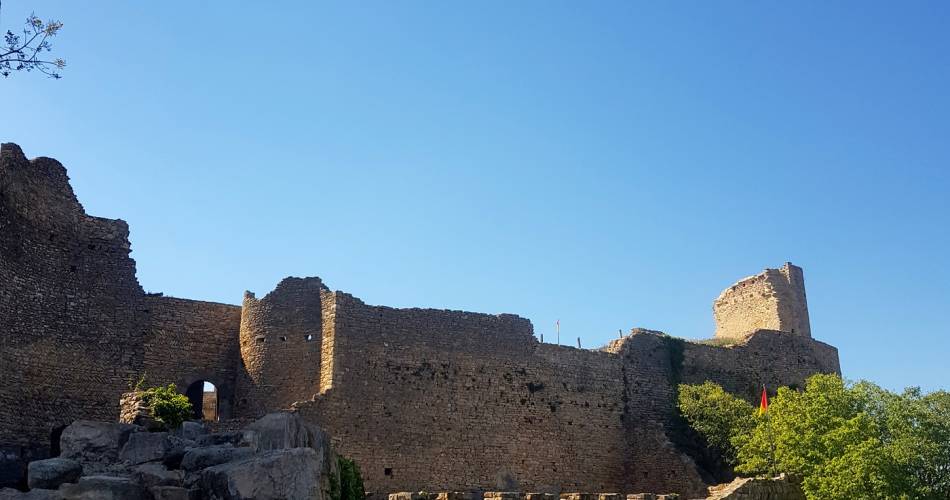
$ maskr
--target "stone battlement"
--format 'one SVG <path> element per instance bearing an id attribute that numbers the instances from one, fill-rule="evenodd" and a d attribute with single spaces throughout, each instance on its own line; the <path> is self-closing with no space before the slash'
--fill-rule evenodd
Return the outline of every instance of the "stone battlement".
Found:
<path id="1" fill-rule="evenodd" d="M 217 413 L 223 419 L 249 419 L 277 409 L 289 409 L 329 431 L 339 452 L 359 462 L 368 489 L 375 494 L 436 488 L 446 491 L 669 491 L 685 494 L 703 493 L 710 474 L 674 444 L 682 440 L 672 422 L 676 384 L 713 380 L 736 394 L 752 399 L 764 383 L 771 391 L 781 385 L 798 385 L 815 372 L 839 372 L 837 350 L 811 338 L 801 269 L 790 264 L 741 281 L 716 299 L 717 337 L 735 340 L 729 347 L 690 342 L 640 328 L 596 351 L 537 342 L 531 321 L 515 315 L 369 305 L 348 293 L 330 290 L 319 278 L 286 278 L 262 298 L 246 291 L 240 306 L 145 294 L 137 280 L 125 222 L 87 216 L 70 188 L 65 169 L 53 159 L 27 160 L 18 146 L 6 144 L 0 151 L 0 381 L 0 486 L 17 481 L 23 460 L 51 453 L 51 438 L 74 419 L 116 420 L 120 398 L 143 373 L 149 385 L 176 383 L 201 408 L 205 380 L 218 388 Z"/>

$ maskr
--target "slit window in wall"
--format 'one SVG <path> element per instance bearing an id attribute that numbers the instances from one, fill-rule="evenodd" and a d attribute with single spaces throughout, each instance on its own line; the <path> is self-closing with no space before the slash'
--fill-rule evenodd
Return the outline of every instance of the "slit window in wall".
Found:
<path id="1" fill-rule="evenodd" d="M 279 337 L 281 341 L 286 341 L 287 339 L 287 337 L 285 336 L 281 336 Z"/>
<path id="2" fill-rule="evenodd" d="M 263 336 L 259 336 L 255 339 L 257 343 L 264 343 L 265 341 L 265 337 Z"/>
<path id="3" fill-rule="evenodd" d="M 387 476 L 392 476 L 392 472 L 393 472 L 392 468 L 386 467 L 388 468 L 384 468 L 384 475 Z"/>
<path id="4" fill-rule="evenodd" d="M 305 341 L 310 342 L 314 340 L 314 335 L 312 334 L 307 334 L 304 336 L 305 340 Z"/>

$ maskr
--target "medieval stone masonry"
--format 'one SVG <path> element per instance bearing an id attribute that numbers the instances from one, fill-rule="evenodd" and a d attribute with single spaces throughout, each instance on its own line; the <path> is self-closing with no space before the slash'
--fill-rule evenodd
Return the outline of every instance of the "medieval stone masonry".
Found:
<path id="1" fill-rule="evenodd" d="M 25 461 L 55 453 L 57 432 L 76 419 L 117 420 L 120 398 L 131 382 L 146 373 L 150 384 L 175 383 L 201 404 L 204 380 L 217 387 L 217 413 L 221 419 L 249 419 L 277 409 L 291 409 L 330 433 L 338 451 L 360 463 L 369 491 L 380 494 L 396 491 L 530 490 L 535 491 L 656 491 L 704 495 L 710 474 L 683 449 L 673 420 L 676 384 L 712 380 L 751 401 L 762 386 L 799 385 L 812 373 L 839 373 L 837 349 L 811 338 L 802 269 L 789 264 L 746 279 L 727 289 L 714 303 L 717 343 L 690 342 L 640 328 L 596 351 L 537 342 L 530 321 L 517 316 L 425 309 L 399 309 L 368 305 L 352 295 L 330 289 L 317 278 L 286 278 L 261 299 L 246 291 L 241 307 L 146 294 L 136 279 L 126 222 L 88 216 L 75 198 L 62 165 L 50 158 L 27 159 L 18 146 L 5 143 L 0 151 L 0 485 L 18 481 Z"/>

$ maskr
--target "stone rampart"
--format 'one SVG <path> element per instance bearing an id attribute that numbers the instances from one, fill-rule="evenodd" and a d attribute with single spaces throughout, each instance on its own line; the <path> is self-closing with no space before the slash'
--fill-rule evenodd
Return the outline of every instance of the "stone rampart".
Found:
<path id="1" fill-rule="evenodd" d="M 704 490 L 703 471 L 675 445 L 672 420 L 677 383 L 712 380 L 747 398 L 764 386 L 800 384 L 811 373 L 839 371 L 836 349 L 811 339 L 801 269 L 790 265 L 744 280 L 724 293 L 716 303 L 718 333 L 734 345 L 720 346 L 689 342 L 641 329 L 598 351 L 538 343 L 529 320 L 510 314 L 497 315 L 428 309 L 400 309 L 368 305 L 349 294 L 331 291 L 317 278 L 287 278 L 261 300 L 247 292 L 242 307 L 145 294 L 136 279 L 125 222 L 88 216 L 74 195 L 62 164 L 47 158 L 27 160 L 17 146 L 4 144 L 0 152 L 0 381 L 0 487 L 19 478 L 24 460 L 50 454 L 58 430 L 75 419 L 117 420 L 121 394 L 144 373 L 149 385 L 173 382 L 201 398 L 200 381 L 216 384 L 220 415 L 245 419 L 290 406 L 331 433 L 339 451 L 360 463 L 368 488 L 377 493 L 434 489 L 449 491 L 672 491 L 692 496 Z"/>

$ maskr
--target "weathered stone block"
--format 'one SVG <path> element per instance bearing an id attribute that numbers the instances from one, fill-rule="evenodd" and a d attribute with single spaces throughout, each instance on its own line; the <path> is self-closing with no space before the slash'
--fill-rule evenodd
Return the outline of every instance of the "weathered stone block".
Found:
<path id="1" fill-rule="evenodd" d="M 236 448 L 229 445 L 223 445 L 204 448 L 193 448 L 186 451 L 181 463 L 181 468 L 187 472 L 197 471 L 202 469 L 235 460 L 241 460 L 253 455 L 253 451 L 249 448 L 245 447 Z"/>
<path id="2" fill-rule="evenodd" d="M 560 493 L 560 500 L 598 500 L 598 494 L 579 492 L 573 492 L 571 493 Z"/>
<path id="3" fill-rule="evenodd" d="M 134 465 L 142 463 L 161 460 L 168 452 L 171 448 L 168 432 L 141 432 L 131 434 L 128 441 L 123 447 L 120 453 L 119 458 Z"/>
<path id="4" fill-rule="evenodd" d="M 252 500 L 301 499 L 324 500 L 321 488 L 321 460 L 318 453 L 309 447 L 269 451 L 243 460 L 213 466 L 202 471 L 199 483 L 201 490 L 210 497 L 228 500 Z"/>
<path id="5" fill-rule="evenodd" d="M 64 429 L 60 439 L 61 453 L 62 457 L 76 460 L 83 464 L 92 463 L 107 464 L 118 460 L 120 451 L 127 442 L 132 434 L 142 431 L 141 427 L 128 424 L 98 422 L 81 420 L 75 422 Z"/>
<path id="6" fill-rule="evenodd" d="M 108 476 L 89 476 L 80 478 L 79 484 L 66 484 L 61 489 L 65 500 L 148 500 L 147 494 L 141 485 L 128 478 Z"/>
<path id="7" fill-rule="evenodd" d="M 132 477 L 146 488 L 151 488 L 157 486 L 181 486 L 184 478 L 183 472 L 179 470 L 170 470 L 161 464 L 152 462 L 139 465 L 132 470 Z"/>
<path id="8" fill-rule="evenodd" d="M 28 466 L 28 485 L 30 489 L 57 489 L 61 484 L 76 482 L 82 474 L 82 467 L 77 461 L 64 458 L 52 458 L 31 462 Z"/>
<path id="9" fill-rule="evenodd" d="M 0 489 L 0 500 L 64 500 L 63 494 L 60 490 L 42 489 L 32 489 L 28 492 L 24 492 L 11 488 Z"/>
<path id="10" fill-rule="evenodd" d="M 198 500 L 200 497 L 200 492 L 196 490 L 173 486 L 155 486 L 150 489 L 153 499 L 154 500 Z"/>
<path id="11" fill-rule="evenodd" d="M 520 492 L 510 491 L 491 491 L 483 493 L 483 498 L 487 500 L 522 500 L 524 497 L 524 493 Z"/>

